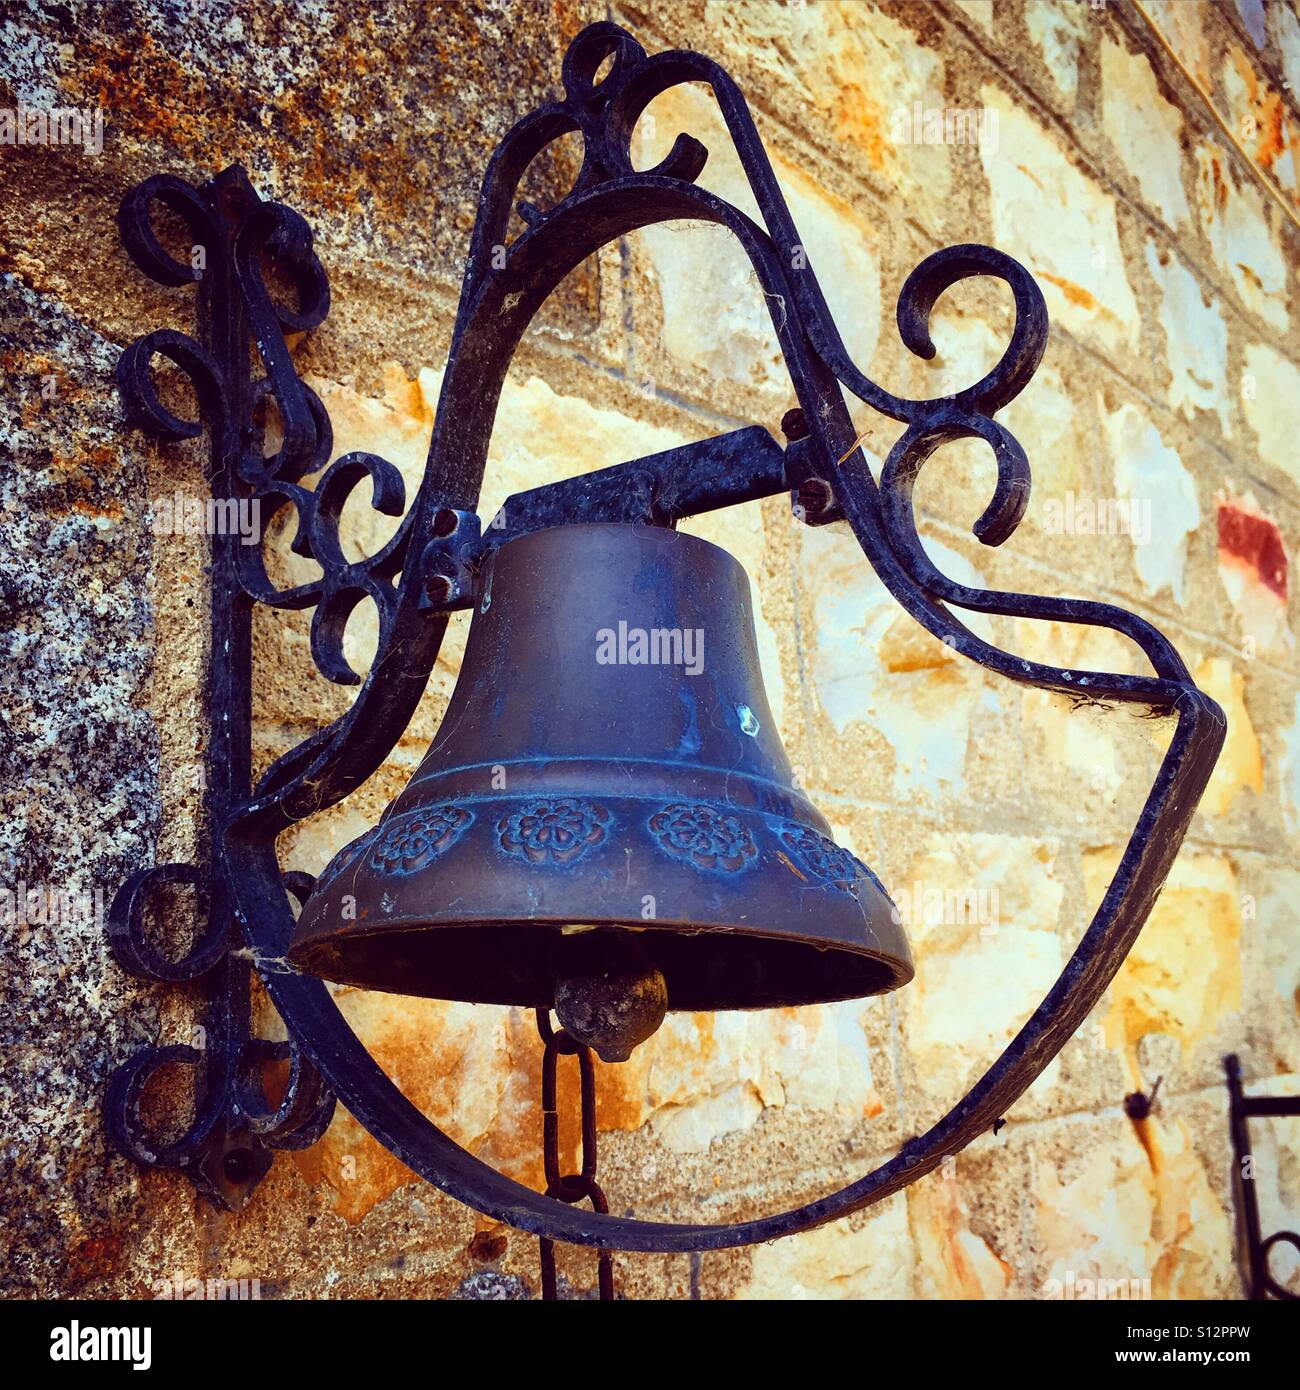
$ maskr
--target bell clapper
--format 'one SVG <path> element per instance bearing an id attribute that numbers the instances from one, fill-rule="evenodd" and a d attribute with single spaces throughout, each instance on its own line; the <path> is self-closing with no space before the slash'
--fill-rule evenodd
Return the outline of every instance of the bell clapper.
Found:
<path id="1" fill-rule="evenodd" d="M 664 976 L 630 934 L 616 929 L 601 929 L 574 934 L 566 932 L 565 952 L 557 967 L 553 1007 L 563 1028 L 576 1041 L 591 1048 L 607 1063 L 627 1061 L 633 1049 L 657 1031 L 666 1014 L 667 990 Z"/>

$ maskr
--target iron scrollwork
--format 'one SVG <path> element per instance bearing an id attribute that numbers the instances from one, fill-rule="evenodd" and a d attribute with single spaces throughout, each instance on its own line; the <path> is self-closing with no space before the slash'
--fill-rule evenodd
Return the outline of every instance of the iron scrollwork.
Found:
<path id="1" fill-rule="evenodd" d="M 150 178 L 126 195 L 118 215 L 126 251 L 144 272 L 166 286 L 197 285 L 201 341 L 172 329 L 149 333 L 124 350 L 117 367 L 118 386 L 130 421 L 163 442 L 210 436 L 212 497 L 226 504 L 256 501 L 262 529 L 253 548 L 234 529 L 212 537 L 210 696 L 211 727 L 204 778 L 209 817 L 215 826 L 250 797 L 251 735 L 247 711 L 251 677 L 250 613 L 253 600 L 284 607 L 317 606 L 312 652 L 322 673 L 334 681 L 356 680 L 342 660 L 343 610 L 360 587 L 383 603 L 383 579 L 395 554 L 400 564 L 400 538 L 365 565 L 347 566 L 337 542 L 338 517 L 350 486 L 365 476 L 374 477 L 376 506 L 401 514 L 402 485 L 395 468 L 366 456 L 341 459 L 326 472 L 313 493 L 299 486 L 301 477 L 320 470 L 333 447 L 328 416 L 312 390 L 298 379 L 283 334 L 315 327 L 328 312 L 328 288 L 304 221 L 287 208 L 261 202 L 239 170 L 231 170 L 198 189 L 170 175 Z M 140 1164 L 184 1170 L 207 1199 L 227 1209 L 242 1205 L 268 1170 L 275 1150 L 311 1146 L 323 1133 L 333 1114 L 335 1099 L 297 1041 L 268 1041 L 253 1034 L 251 989 L 254 964 L 266 974 L 275 954 L 245 944 L 236 922 L 230 862 L 217 845 L 205 865 L 165 864 L 137 871 L 118 893 L 108 915 L 108 944 L 124 970 L 155 983 L 198 982 L 207 1001 L 192 1044 L 144 1045 L 117 1069 L 110 1083 L 105 1115 L 116 1146 Z M 159 1069 L 179 1064 L 196 1070 L 193 1117 L 180 1137 L 162 1143 L 150 1134 L 139 1110 L 144 1088 Z M 144 921 L 149 899 L 171 884 L 195 889 L 202 930 L 186 954 L 173 960 L 151 945 Z M 262 566 L 260 541 L 286 503 L 300 511 L 295 551 L 321 561 L 322 580 L 296 589 L 274 590 Z M 179 367 L 193 389 L 200 418 L 183 420 L 166 407 L 153 383 L 152 360 L 160 355 Z M 164 248 L 152 221 L 155 203 L 179 218 L 191 254 L 183 261 Z M 297 307 L 274 304 L 260 269 L 268 256 L 283 267 L 299 295 Z M 315 885 L 309 874 L 292 873 L 277 883 L 281 898 L 303 901 Z M 257 420 L 273 402 L 283 439 L 269 457 Z M 274 1104 L 266 1098 L 266 1071 L 276 1064 L 288 1068 L 284 1093 Z M 266 374 L 254 380 L 249 367 L 249 338 L 255 342 Z"/>
<path id="2" fill-rule="evenodd" d="M 247 204 L 228 232 L 229 263 L 209 288 L 208 345 L 155 334 L 124 354 L 123 391 L 135 419 L 166 439 L 198 430 L 168 418 L 141 384 L 148 354 L 168 355 L 195 381 L 223 484 L 297 509 L 296 547 L 322 564 L 320 582 L 279 592 L 236 556 L 213 577 L 214 635 L 255 601 L 316 608 L 312 651 L 328 680 L 355 680 L 342 657 L 342 626 L 360 596 L 376 598 L 382 616 L 379 650 L 349 712 L 274 764 L 255 789 L 214 798 L 214 872 L 291 1038 L 353 1115 L 400 1160 L 454 1198 L 532 1234 L 607 1250 L 701 1251 L 773 1239 L 867 1207 L 919 1178 L 994 1126 L 1086 1019 L 1131 947 L 1169 870 L 1224 740 L 1223 712 L 1196 687 L 1170 643 L 1144 619 L 1107 604 L 974 589 L 943 576 L 921 549 L 912 504 L 913 482 L 932 453 L 958 438 L 984 439 L 997 462 L 997 488 L 973 532 L 985 545 L 1003 544 L 1024 516 L 1031 475 L 1023 449 L 995 416 L 1029 381 L 1047 346 L 1046 304 L 1030 274 L 1011 258 L 986 246 L 960 245 L 929 255 L 904 282 L 896 313 L 901 340 L 918 357 L 933 357 L 929 315 L 942 292 L 973 275 L 1003 279 L 1015 298 L 1015 324 L 1001 360 L 980 382 L 948 396 L 914 400 L 894 395 L 862 374 L 844 349 L 740 89 L 720 66 L 696 52 L 650 55 L 617 24 L 596 23 L 575 37 L 562 63 L 564 96 L 521 119 L 499 144 L 486 170 L 424 479 L 392 542 L 366 563 L 345 564 L 336 537 L 341 498 L 368 475 L 379 510 L 400 512 L 400 482 L 383 462 L 364 454 L 337 461 L 311 492 L 299 480 L 325 460 L 328 423 L 294 373 L 282 334 L 323 315 L 324 287 L 302 219 L 275 204 Z M 337 803 L 368 778 L 397 743 L 426 684 L 451 610 L 467 605 L 475 570 L 509 534 L 575 519 L 634 520 L 670 526 L 681 516 L 789 489 L 809 524 L 845 519 L 877 574 L 907 613 L 966 657 L 1012 681 L 1176 716 L 1176 730 L 1110 886 L 1059 980 L 997 1061 L 950 1112 L 881 1167 L 832 1194 L 793 1210 L 730 1226 L 657 1223 L 589 1211 L 523 1187 L 469 1155 L 404 1098 L 357 1039 L 322 982 L 286 971 L 279 962 L 294 923 L 273 843 L 285 827 Z M 747 254 L 767 304 L 799 405 L 784 421 L 784 450 L 764 430 L 747 430 L 507 499 L 499 528 L 480 529 L 476 509 L 497 402 L 512 356 L 538 309 L 569 272 L 602 246 L 641 227 L 678 218 L 710 222 L 730 230 Z M 656 167 L 638 172 L 629 156 L 635 123 L 655 96 L 680 83 L 707 83 L 716 99 L 765 225 L 695 183 L 708 152 L 685 133 Z M 1153 666 L 1150 677 L 1064 669 L 1025 660 L 973 634 L 954 609 L 1109 627 L 1134 641 Z M 124 203 L 123 231 L 140 267 L 169 284 L 192 279 L 149 244 L 140 210 L 157 198 L 209 230 L 224 181 L 257 200 L 241 175 L 232 170 L 201 190 L 150 179 Z M 515 201 L 525 168 L 552 140 L 575 132 L 583 140 L 583 163 L 572 189 L 550 209 Z M 247 761 L 250 661 L 246 638 L 213 685 L 213 726 L 237 729 L 239 777 Z M 855 439 L 840 387 L 904 426 L 876 481 Z M 272 303 L 257 273 L 263 248 L 286 255 L 306 299 L 295 319 Z M 268 461 L 253 444 L 250 425 L 258 391 L 272 392 L 285 423 L 285 445 Z M 249 331 L 255 337 L 268 384 L 230 383 L 231 368 Z M 517 205 L 526 229 L 511 241 L 508 222 Z"/>
<path id="3" fill-rule="evenodd" d="M 1229 1094 L 1229 1123 L 1233 1154 L 1233 1188 L 1236 1201 L 1244 1280 L 1248 1299 L 1264 1300 L 1271 1296 L 1284 1300 L 1297 1300 L 1300 1296 L 1286 1288 L 1275 1279 L 1269 1266 L 1272 1249 L 1287 1244 L 1300 1253 L 1300 1234 L 1287 1230 L 1278 1231 L 1265 1238 L 1262 1234 L 1256 1188 L 1255 1166 L 1248 1123 L 1250 1118 L 1300 1117 L 1300 1097 L 1250 1097 L 1244 1091 L 1240 1059 L 1233 1054 L 1223 1058 Z"/>

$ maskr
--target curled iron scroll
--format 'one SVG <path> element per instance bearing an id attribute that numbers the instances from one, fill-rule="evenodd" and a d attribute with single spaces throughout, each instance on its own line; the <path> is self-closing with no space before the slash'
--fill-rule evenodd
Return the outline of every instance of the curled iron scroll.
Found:
<path id="1" fill-rule="evenodd" d="M 226 1109 L 225 1055 L 222 1047 L 201 1048 L 186 1044 L 140 1046 L 112 1075 L 105 1102 L 105 1123 L 119 1148 L 139 1164 L 186 1169 L 202 1162 L 215 1131 L 222 1123 Z M 192 946 L 178 959 L 168 958 L 149 941 L 145 926 L 145 911 L 149 895 L 166 886 L 184 885 L 201 891 L 206 877 L 195 865 L 169 862 L 138 871 L 129 878 L 111 902 L 107 924 L 108 943 L 115 960 L 128 973 L 155 983 L 181 983 L 200 979 L 216 969 L 226 957 L 229 946 L 228 925 L 200 910 L 207 923 Z M 139 1111 L 146 1086 L 160 1070 L 178 1064 L 196 1069 L 194 1116 L 180 1135 L 163 1144 L 151 1134 Z"/>
<path id="2" fill-rule="evenodd" d="M 230 922 L 218 912 L 200 911 L 207 925 L 180 958 L 171 959 L 149 942 L 143 919 L 148 898 L 159 889 L 174 884 L 203 889 L 206 876 L 192 864 L 168 863 L 136 872 L 116 895 L 109 911 L 108 940 L 114 957 L 127 973 L 159 984 L 206 980 L 211 986 L 208 1008 L 191 1044 L 148 1043 L 137 1048 L 112 1074 L 105 1099 L 104 1124 L 118 1149 L 140 1165 L 186 1170 L 200 1191 L 220 1205 L 229 1206 L 270 1167 L 268 1150 L 306 1148 L 322 1136 L 332 1117 L 336 1101 L 297 1040 L 275 1041 L 250 1036 L 247 1006 L 247 964 L 231 956 Z M 140 1110 L 146 1087 L 160 1071 L 181 1065 L 194 1071 L 194 1113 L 180 1134 L 165 1140 L 155 1137 Z M 263 1079 L 268 1064 L 287 1064 L 284 1092 L 274 1104 L 266 1098 Z M 247 1156 L 249 1170 L 243 1182 L 232 1182 L 222 1168 L 222 1158 L 234 1148 Z M 309 875 L 284 875 L 284 889 L 302 900 L 310 889 Z"/>
<path id="3" fill-rule="evenodd" d="M 343 635 L 353 609 L 369 597 L 379 612 L 381 648 L 389 641 L 396 594 L 392 581 L 404 563 L 413 518 L 409 516 L 376 554 L 349 561 L 338 539 L 339 520 L 352 491 L 369 478 L 374 509 L 393 517 L 403 514 L 404 488 L 399 470 L 376 455 L 355 452 L 333 462 L 312 490 L 299 480 L 324 468 L 333 447 L 329 416 L 313 389 L 299 378 L 284 336 L 315 328 L 329 312 L 329 288 L 304 218 L 284 205 L 261 201 L 241 173 L 233 171 L 199 190 L 173 175 L 157 175 L 132 188 L 123 200 L 117 217 L 123 243 L 134 261 L 150 277 L 167 286 L 198 285 L 204 296 L 206 318 L 231 321 L 237 313 L 255 342 L 265 374 L 250 384 L 246 399 L 239 399 L 240 361 L 223 362 L 192 336 L 169 329 L 148 334 L 126 347 L 116 367 L 119 390 L 130 420 L 155 438 L 172 442 L 210 433 L 215 455 L 229 462 L 223 479 L 232 496 L 255 502 L 259 533 L 234 553 L 243 591 L 256 602 L 287 609 L 315 608 L 310 645 L 316 668 L 335 684 L 359 683 L 343 652 Z M 319 562 L 320 578 L 280 589 L 267 576 L 262 553 L 265 534 L 286 508 L 296 513 L 295 553 Z M 151 376 L 154 357 L 168 357 L 188 378 L 198 401 L 199 419 L 182 419 L 164 405 Z M 163 246 L 152 221 L 156 204 L 179 216 L 200 257 L 194 262 L 179 259 Z M 269 257 L 292 283 L 298 302 L 290 306 L 274 299 L 262 271 Z M 274 406 L 283 436 L 268 457 L 256 417 Z"/>

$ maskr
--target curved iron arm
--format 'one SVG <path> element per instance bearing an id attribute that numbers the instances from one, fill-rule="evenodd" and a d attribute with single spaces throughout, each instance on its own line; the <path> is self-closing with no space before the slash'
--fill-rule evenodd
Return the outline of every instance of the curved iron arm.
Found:
<path id="1" fill-rule="evenodd" d="M 289 1032 L 361 1124 L 414 1170 L 460 1201 L 534 1234 L 605 1248 L 665 1251 L 721 1248 L 785 1235 L 865 1207 L 915 1180 L 992 1125 L 1041 1072 L 1098 1001 L 1146 919 L 1213 768 L 1225 732 L 1222 711 L 1194 685 L 1168 640 L 1138 616 L 1107 604 L 972 589 L 943 577 L 923 552 L 911 508 L 912 483 L 929 455 L 950 440 L 975 436 L 991 444 L 998 467 L 998 487 L 974 531 L 986 544 L 1000 544 L 1015 530 L 1028 500 L 1029 468 L 1019 444 L 992 416 L 1022 389 L 1042 357 L 1048 328 L 1042 296 L 1024 268 L 990 247 L 957 246 L 927 258 L 906 281 L 897 306 L 900 334 L 913 353 L 930 357 L 929 313 L 944 289 L 973 274 L 994 275 L 1011 285 L 1016 322 L 1003 358 L 980 382 L 932 401 L 897 397 L 870 381 L 849 361 L 811 270 L 743 97 L 722 68 L 695 53 L 667 53 L 651 58 L 615 24 L 596 24 L 577 36 L 564 59 L 565 98 L 525 117 L 502 141 L 487 170 L 424 480 L 400 532 L 400 556 L 374 559 L 389 586 L 379 652 L 350 712 L 275 764 L 251 797 L 232 802 L 219 827 L 237 917 Z M 404 562 L 437 546 L 441 517 L 473 513 L 499 394 L 517 345 L 541 304 L 571 270 L 607 242 L 649 224 L 682 217 L 726 226 L 743 246 L 764 292 L 802 413 L 801 468 L 827 486 L 876 572 L 906 611 L 964 655 L 1012 680 L 1100 700 L 1135 702 L 1177 717 L 1176 730 L 1131 839 L 1093 921 L 1055 985 L 1000 1058 L 948 1115 L 877 1170 L 836 1193 L 789 1212 L 733 1226 L 696 1226 L 634 1221 L 579 1210 L 516 1184 L 465 1152 L 410 1104 L 371 1059 L 322 985 L 282 967 L 294 920 L 280 886 L 273 839 L 284 827 L 340 800 L 375 770 L 405 729 L 436 657 L 446 618 L 429 604 L 423 563 Z M 692 182 L 704 165 L 704 147 L 684 134 L 655 170 L 633 171 L 628 151 L 635 122 L 653 96 L 682 81 L 705 81 L 714 91 L 767 227 Z M 975 636 L 950 608 L 1106 626 L 1136 641 L 1153 665 L 1152 677 L 1069 670 L 1023 660 Z M 547 143 L 572 130 L 584 137 L 584 163 L 572 191 L 550 211 L 520 205 L 528 226 L 496 263 L 523 170 Z M 906 424 L 877 485 L 860 451 L 839 390 L 841 383 L 873 407 Z M 329 546 L 319 546 L 328 584 L 347 583 Z M 311 503 L 283 478 L 278 495 L 303 512 Z M 382 469 L 351 467 L 348 477 L 373 476 L 379 506 Z M 316 601 L 314 590 L 294 595 L 295 607 Z M 596 69 L 612 54 L 612 70 L 598 83 Z"/>

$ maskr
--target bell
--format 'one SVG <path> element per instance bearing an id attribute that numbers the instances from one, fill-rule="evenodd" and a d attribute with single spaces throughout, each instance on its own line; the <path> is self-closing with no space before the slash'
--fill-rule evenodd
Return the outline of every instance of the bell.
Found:
<path id="1" fill-rule="evenodd" d="M 556 1009 L 563 1025 L 609 1060 L 620 1060 L 661 1022 L 664 1010 L 719 1010 L 801 1005 L 877 994 L 908 983 L 914 971 L 897 913 L 874 873 L 833 840 L 826 822 L 796 786 L 762 686 L 747 575 L 734 557 L 709 542 L 665 528 L 577 523 L 525 534 L 502 545 L 482 567 L 461 673 L 442 723 L 419 769 L 377 826 L 344 848 L 325 869 L 298 922 L 288 959 L 302 971 L 362 988 L 455 1000 Z"/>

